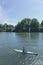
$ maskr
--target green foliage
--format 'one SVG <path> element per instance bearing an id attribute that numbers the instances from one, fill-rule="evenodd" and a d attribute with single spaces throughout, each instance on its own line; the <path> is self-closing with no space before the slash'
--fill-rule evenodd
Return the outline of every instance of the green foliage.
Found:
<path id="1" fill-rule="evenodd" d="M 30 32 L 38 32 L 39 30 L 43 32 L 43 19 L 40 25 L 38 21 L 36 18 L 31 19 L 29 18 L 25 18 L 14 27 L 13 25 L 8 25 L 6 22 L 4 25 L 0 24 L 0 31 L 3 32 L 1 31 L 8 32 L 29 32 L 30 29 Z"/>
<path id="2" fill-rule="evenodd" d="M 5 23 L 4 25 L 0 24 L 0 31 L 7 32 L 13 32 L 14 28 L 14 26 L 13 25 L 9 25 Z"/>
<path id="3" fill-rule="evenodd" d="M 27 18 L 23 19 L 20 23 L 17 24 L 15 28 L 17 32 L 19 32 L 23 31 L 24 32 L 29 30 L 29 23 L 31 20 Z"/>
<path id="4" fill-rule="evenodd" d="M 35 18 L 34 17 L 31 21 L 30 27 L 33 29 L 37 29 L 39 27 L 39 23 L 37 19 Z"/>
<path id="5" fill-rule="evenodd" d="M 24 32 L 22 31 L 29 32 L 29 28 L 33 31 L 34 30 L 35 31 L 36 30 L 37 31 L 39 27 L 39 23 L 37 19 L 35 18 L 32 19 L 27 18 L 23 19 L 20 23 L 17 24 L 15 28 L 17 32 L 22 32 L 20 31 Z"/>
<path id="6" fill-rule="evenodd" d="M 42 28 L 43 26 L 43 21 L 42 19 L 41 26 Z"/>

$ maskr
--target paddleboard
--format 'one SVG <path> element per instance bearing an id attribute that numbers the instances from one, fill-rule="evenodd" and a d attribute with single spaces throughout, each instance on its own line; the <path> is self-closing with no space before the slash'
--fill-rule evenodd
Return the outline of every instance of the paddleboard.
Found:
<path id="1" fill-rule="evenodd" d="M 39 55 L 37 53 L 31 52 L 23 52 L 22 50 L 14 49 L 14 51 L 22 53 L 30 54 L 35 55 Z"/>

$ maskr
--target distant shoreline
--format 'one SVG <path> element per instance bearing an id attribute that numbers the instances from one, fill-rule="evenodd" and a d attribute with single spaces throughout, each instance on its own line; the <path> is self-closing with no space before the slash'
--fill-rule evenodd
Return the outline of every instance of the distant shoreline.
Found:
<path id="1" fill-rule="evenodd" d="M 24 19 L 20 22 L 18 22 L 18 24 L 14 26 L 13 25 L 9 25 L 6 23 L 2 25 L 1 23 L 0 26 L 0 32 L 30 32 L 28 33 L 33 32 L 43 32 L 43 19 L 40 25 L 38 21 L 36 18 L 30 19 L 31 18 L 26 18 Z"/>

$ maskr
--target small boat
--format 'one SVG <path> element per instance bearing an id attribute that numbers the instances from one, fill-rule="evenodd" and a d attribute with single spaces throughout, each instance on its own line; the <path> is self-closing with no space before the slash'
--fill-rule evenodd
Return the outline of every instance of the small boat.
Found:
<path id="1" fill-rule="evenodd" d="M 24 51 L 24 47 L 23 50 L 14 49 L 14 51 L 22 53 L 34 55 L 38 55 L 39 54 L 32 52 L 28 52 L 30 51 L 26 52 Z"/>

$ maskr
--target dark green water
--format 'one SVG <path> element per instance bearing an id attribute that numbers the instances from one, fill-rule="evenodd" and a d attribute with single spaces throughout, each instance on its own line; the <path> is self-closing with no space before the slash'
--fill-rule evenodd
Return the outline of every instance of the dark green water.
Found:
<path id="1" fill-rule="evenodd" d="M 32 58 L 33 58 L 33 56 L 27 54 L 27 55 L 26 54 L 25 55 L 14 51 L 15 47 L 16 49 L 22 49 L 22 47 L 24 46 L 26 51 L 31 51 L 40 54 L 40 56 L 42 56 L 42 60 L 43 60 L 43 33 L 13 33 L 11 32 L 11 33 L 10 32 L 0 32 L 0 65 L 28 65 L 28 64 L 32 63 L 33 60 L 31 61 Z M 35 56 L 34 57 L 35 57 Z"/>

